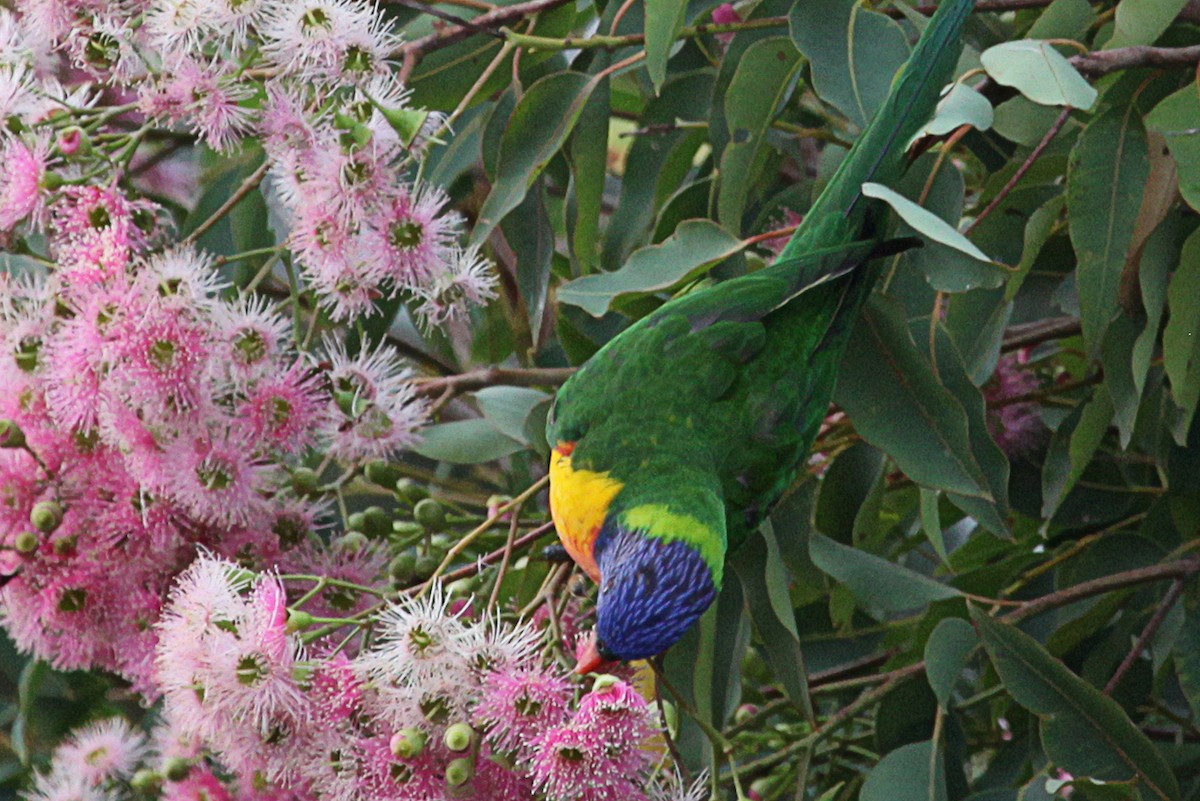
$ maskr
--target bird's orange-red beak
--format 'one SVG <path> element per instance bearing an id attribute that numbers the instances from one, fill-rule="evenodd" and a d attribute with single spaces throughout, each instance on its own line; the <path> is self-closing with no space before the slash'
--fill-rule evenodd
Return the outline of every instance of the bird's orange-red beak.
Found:
<path id="1" fill-rule="evenodd" d="M 577 663 L 573 671 L 580 675 L 599 672 L 604 668 L 615 663 L 604 658 L 600 653 L 595 632 L 593 632 L 576 648 L 576 655 Z"/>

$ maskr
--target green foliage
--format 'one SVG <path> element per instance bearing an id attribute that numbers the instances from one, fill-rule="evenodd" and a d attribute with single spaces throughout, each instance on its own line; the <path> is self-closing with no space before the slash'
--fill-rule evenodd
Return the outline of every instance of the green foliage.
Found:
<path id="1" fill-rule="evenodd" d="M 1200 44 L 1196 21 L 1178 17 L 1181 0 L 1049 0 L 975 15 L 959 80 L 925 130 L 942 140 L 916 162 L 907 185 L 867 189 L 894 209 L 888 233 L 922 236 L 926 247 L 890 259 L 851 340 L 813 462 L 761 532 L 734 554 L 720 601 L 661 664 L 682 712 L 675 747 L 689 769 L 710 768 L 723 798 L 754 785 L 762 798 L 971 801 L 1134 798 L 1150 801 L 1200 799 L 1200 455 L 1200 175 L 1200 104 L 1191 63 L 1115 62 L 1131 44 L 1178 49 Z M 541 432 L 555 383 L 618 332 L 699 281 L 722 280 L 759 268 L 814 199 L 885 95 L 916 34 L 913 9 L 838 0 L 760 0 L 735 7 L 743 22 L 712 33 L 713 2 L 581 0 L 508 21 L 504 44 L 475 32 L 421 53 L 410 78 L 415 103 L 443 113 L 468 106 L 444 144 L 432 146 L 426 171 L 476 221 L 471 238 L 499 263 L 501 296 L 449 337 L 415 329 L 402 309 L 386 322 L 422 372 L 453 375 L 497 365 L 522 373 L 520 385 L 451 392 L 410 461 L 457 494 L 518 493 L 543 474 L 548 447 Z M 1 653 L 12 734 L 1 777 L 43 754 L 68 722 L 67 701 L 104 709 L 101 691 Z M 260 193 L 199 239 L 217 253 L 275 244 Z M 193 230 L 258 166 L 257 153 L 219 166 L 183 231 Z M 520 554 L 499 588 L 520 606 L 534 599 L 551 568 Z M 1172 581 L 1185 584 L 1176 610 L 1156 617 Z M 492 76 L 467 93 L 506 46 Z"/>

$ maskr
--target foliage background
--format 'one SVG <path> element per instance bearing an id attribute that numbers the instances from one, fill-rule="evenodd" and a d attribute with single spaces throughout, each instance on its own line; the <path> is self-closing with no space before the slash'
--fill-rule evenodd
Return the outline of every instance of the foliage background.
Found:
<path id="1" fill-rule="evenodd" d="M 693 771 L 707 764 L 723 791 L 763 798 L 884 799 L 1200 798 L 1200 560 L 1200 427 L 1192 424 L 1200 397 L 1200 94 L 1196 74 L 1200 33 L 1182 0 L 990 0 L 969 24 L 960 87 L 942 107 L 933 130 L 944 143 L 920 156 L 899 191 L 968 236 L 985 258 L 924 215 L 905 215 L 929 245 L 897 258 L 855 333 L 835 397 L 839 407 L 817 443 L 820 456 L 755 540 L 733 556 L 733 572 L 714 611 L 665 659 L 665 676 L 681 699 L 677 750 Z M 394 302 L 363 322 L 363 334 L 386 334 L 419 365 L 442 416 L 401 470 L 460 496 L 517 495 L 545 472 L 544 418 L 553 387 L 615 333 L 684 287 L 752 270 L 770 256 L 762 246 L 804 210 L 881 97 L 931 8 L 834 0 L 764 0 L 718 11 L 713 0 L 614 2 L 547 0 L 489 6 L 465 1 L 438 5 L 444 20 L 411 3 L 386 7 L 406 38 L 402 70 L 416 105 L 457 115 L 453 134 L 422 163 L 423 178 L 446 188 L 498 265 L 502 296 L 462 326 L 425 335 Z M 0 662 L 8 736 L 2 771 L 11 790 L 69 727 L 107 707 L 135 708 L 102 676 L 56 674 L 7 650 Z M 268 199 L 252 184 L 245 198 L 198 242 L 219 255 L 276 245 Z M 184 232 L 206 218 L 258 168 L 262 155 L 249 146 L 231 158 L 200 151 L 205 191 L 192 209 L 177 209 Z M 537 556 L 547 536 L 518 557 L 504 587 L 527 601 L 548 568 Z M 1001 450 L 988 423 L 1003 407 L 1024 407 L 1023 447 Z M 248 259 L 229 274 L 244 285 L 261 265 Z M 380 500 L 362 489 L 354 509 Z M 287 291 L 277 275 L 261 291 Z"/>

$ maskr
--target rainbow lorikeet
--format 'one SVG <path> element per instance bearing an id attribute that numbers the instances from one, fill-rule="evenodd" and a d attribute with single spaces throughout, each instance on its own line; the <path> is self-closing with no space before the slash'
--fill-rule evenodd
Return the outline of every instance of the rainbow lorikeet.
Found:
<path id="1" fill-rule="evenodd" d="M 947 0 L 937 11 L 880 107 L 773 266 L 674 298 L 621 333 L 594 355 L 559 391 L 549 417 L 551 511 L 564 548 L 599 585 L 596 636 L 575 669 L 587 673 L 604 661 L 640 659 L 659 654 L 674 644 L 714 601 L 721 584 L 726 553 L 753 532 L 801 469 L 828 408 L 845 342 L 877 276 L 886 208 L 860 191 L 864 182 L 893 183 L 906 169 L 908 144 L 932 114 L 943 86 L 951 80 L 961 49 L 960 34 L 976 0 Z"/>

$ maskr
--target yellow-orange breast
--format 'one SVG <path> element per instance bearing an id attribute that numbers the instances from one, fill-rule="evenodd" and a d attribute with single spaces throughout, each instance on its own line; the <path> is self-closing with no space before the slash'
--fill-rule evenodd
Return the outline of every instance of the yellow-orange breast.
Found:
<path id="1" fill-rule="evenodd" d="M 600 581 L 600 572 L 594 557 L 595 542 L 613 500 L 623 487 L 622 483 L 608 473 L 573 468 L 571 460 L 574 443 L 558 443 L 552 452 L 549 473 L 551 514 L 561 541 L 570 555 L 593 580 Z"/>

